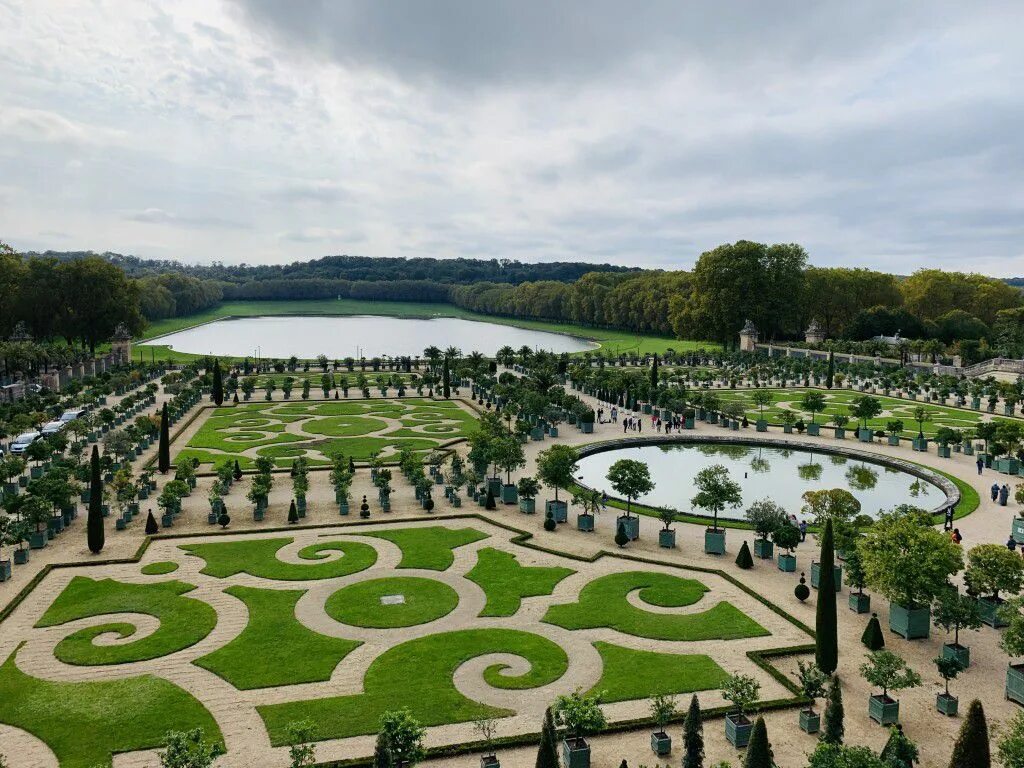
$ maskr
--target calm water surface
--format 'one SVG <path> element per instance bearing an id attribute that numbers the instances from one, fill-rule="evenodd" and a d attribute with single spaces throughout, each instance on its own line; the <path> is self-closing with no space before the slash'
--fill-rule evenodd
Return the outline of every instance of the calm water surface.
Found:
<path id="1" fill-rule="evenodd" d="M 151 344 L 167 345 L 180 352 L 217 355 L 255 356 L 258 348 L 261 357 L 287 358 L 293 356 L 311 359 L 323 354 L 333 359 L 385 356 L 421 356 L 424 349 L 432 345 L 444 349 L 452 345 L 465 353 L 477 351 L 491 356 L 506 344 L 518 350 L 522 346 L 559 353 L 581 351 L 596 347 L 591 342 L 569 335 L 531 330 L 498 324 L 452 318 L 413 319 L 382 316 L 359 315 L 327 317 L 284 316 L 225 319 L 151 340 Z"/>
<path id="2" fill-rule="evenodd" d="M 683 512 L 693 511 L 690 501 L 695 494 L 694 479 L 699 470 L 715 464 L 727 466 L 731 476 L 742 487 L 743 505 L 735 510 L 726 510 L 720 517 L 742 519 L 744 509 L 753 501 L 768 497 L 782 505 L 787 511 L 801 517 L 802 495 L 805 491 L 840 488 L 850 491 L 861 503 L 863 513 L 874 516 L 899 504 L 906 503 L 930 510 L 942 503 L 946 494 L 937 486 L 902 471 L 836 455 L 781 448 L 734 445 L 681 444 L 661 446 L 652 445 L 602 452 L 581 459 L 577 476 L 586 485 L 616 495 L 605 477 L 611 464 L 622 458 L 636 459 L 648 463 L 656 490 L 639 500 L 649 505 L 673 508 Z"/>

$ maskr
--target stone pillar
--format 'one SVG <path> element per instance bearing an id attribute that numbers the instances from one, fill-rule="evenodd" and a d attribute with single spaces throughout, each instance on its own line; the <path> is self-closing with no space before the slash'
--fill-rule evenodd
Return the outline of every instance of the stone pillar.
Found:
<path id="1" fill-rule="evenodd" d="M 758 341 L 758 331 L 751 321 L 748 319 L 739 334 L 739 348 L 741 352 L 755 352 Z"/>

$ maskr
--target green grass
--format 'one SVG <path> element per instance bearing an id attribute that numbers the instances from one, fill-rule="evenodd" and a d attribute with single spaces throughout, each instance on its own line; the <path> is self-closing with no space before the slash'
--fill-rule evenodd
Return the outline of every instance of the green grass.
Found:
<path id="1" fill-rule="evenodd" d="M 179 567 L 178 563 L 167 561 L 149 563 L 141 568 L 142 575 L 164 575 L 175 572 Z"/>
<path id="2" fill-rule="evenodd" d="M 589 693 L 593 695 L 601 694 L 603 702 L 614 702 L 650 698 L 660 695 L 673 695 L 720 688 L 729 675 L 709 656 L 702 654 L 674 654 L 631 649 L 605 642 L 592 643 L 601 655 L 603 668 L 601 678 Z"/>
<path id="3" fill-rule="evenodd" d="M 233 585 L 224 591 L 243 601 L 248 609 L 249 621 L 241 633 L 226 645 L 194 662 L 198 666 L 212 671 L 240 690 L 301 684 L 329 680 L 337 664 L 362 643 L 357 641 L 331 637 L 312 631 L 298 621 L 295 615 L 295 605 L 305 592 L 301 590 L 262 589 Z"/>
<path id="4" fill-rule="evenodd" d="M 376 561 L 377 555 L 375 548 L 361 542 L 343 541 L 320 542 L 299 550 L 299 558 L 312 561 L 308 565 L 285 562 L 277 558 L 277 551 L 293 542 L 293 538 L 274 538 L 224 542 L 179 545 L 181 549 L 207 561 L 201 573 L 220 578 L 226 578 L 242 572 L 260 578 L 285 581 L 295 581 L 334 578 L 351 574 L 370 568 Z M 327 556 L 330 551 L 340 551 L 343 556 L 324 562 L 315 562 Z"/>
<path id="5" fill-rule="evenodd" d="M 981 420 L 981 413 L 977 411 L 881 395 L 870 395 L 879 401 L 883 409 L 882 415 L 868 421 L 868 427 L 874 431 L 885 430 L 888 420 L 901 420 L 905 427 L 901 434 L 904 438 L 917 437 L 919 424 L 914 420 L 913 410 L 919 406 L 924 406 L 931 416 L 922 424 L 925 436 L 933 436 L 941 426 L 962 430 L 972 430 Z M 831 417 L 838 414 L 850 416 L 849 406 L 857 399 L 867 393 L 848 390 L 829 391 L 818 389 L 796 388 L 768 389 L 773 398 L 773 404 L 764 410 L 764 417 L 769 423 L 781 424 L 781 411 L 788 409 L 810 423 L 811 414 L 800 409 L 799 401 L 807 391 L 821 392 L 826 400 L 826 411 L 815 416 L 816 422 L 823 425 L 831 425 Z M 735 401 L 741 403 L 750 422 L 756 421 L 760 416 L 760 411 L 752 402 L 752 393 L 756 390 L 714 390 L 722 403 Z M 845 428 L 854 430 L 860 422 L 852 418 Z"/>
<path id="6" fill-rule="evenodd" d="M 476 417 L 452 401 L 440 402 L 417 398 L 402 400 L 361 400 L 329 402 L 294 402 L 274 401 L 242 404 L 213 411 L 175 458 L 175 462 L 187 457 L 209 465 L 237 459 L 242 468 L 252 468 L 253 459 L 246 451 L 273 458 L 277 466 L 286 468 L 294 457 L 305 456 L 312 466 L 329 464 L 331 456 L 339 452 L 362 462 L 378 451 L 385 458 L 394 458 L 404 445 L 421 452 L 430 451 L 451 440 L 468 437 L 476 422 Z"/>
<path id="7" fill-rule="evenodd" d="M 201 728 L 207 740 L 222 743 L 222 737 L 216 721 L 201 703 L 184 690 L 164 679 L 148 675 L 106 681 L 62 683 L 46 681 L 24 674 L 15 664 L 13 653 L 0 668 L 0 722 L 22 729 L 34 735 L 50 747 L 62 768 L 90 768 L 110 765 L 113 754 L 162 747 L 167 730 Z"/>
<path id="8" fill-rule="evenodd" d="M 486 594 L 486 605 L 479 615 L 485 617 L 508 617 L 517 613 L 524 597 L 550 595 L 559 582 L 576 571 L 568 568 L 556 567 L 530 567 L 520 565 L 514 554 L 491 548 L 479 550 L 477 564 L 466 574 L 466 578 L 480 586 Z"/>
<path id="9" fill-rule="evenodd" d="M 110 579 L 97 580 L 75 576 L 37 623 L 37 627 L 49 627 L 80 619 L 116 613 L 144 613 L 159 619 L 160 627 L 153 633 L 131 643 L 99 646 L 93 644 L 94 637 L 114 631 L 122 638 L 131 637 L 137 630 L 131 623 L 117 622 L 82 629 L 62 639 L 55 648 L 55 656 L 64 663 L 78 665 L 107 665 L 141 661 L 165 656 L 191 646 L 206 637 L 216 625 L 217 617 L 215 610 L 204 601 L 182 596 L 196 587 L 177 581 L 137 584 L 120 582 Z"/>
<path id="10" fill-rule="evenodd" d="M 700 582 L 660 573 L 634 571 L 603 576 L 587 584 L 581 591 L 577 602 L 551 606 L 542 620 L 571 630 L 598 628 L 609 628 L 630 635 L 652 639 L 680 641 L 725 640 L 763 636 L 771 634 L 725 600 L 704 612 L 682 615 L 649 612 L 635 607 L 626 600 L 628 593 L 638 590 L 641 601 L 660 607 L 682 607 L 692 605 L 701 599 L 708 588 Z"/>
<path id="11" fill-rule="evenodd" d="M 495 628 L 466 630 L 431 635 L 404 643 L 386 651 L 372 662 L 364 678 L 363 693 L 351 695 L 258 706 L 273 746 L 288 744 L 287 724 L 306 718 L 314 723 L 314 741 L 377 733 L 381 713 L 406 707 L 424 727 L 466 722 L 482 717 L 501 717 L 515 714 L 512 710 L 488 706 L 469 699 L 455 688 L 452 678 L 458 668 L 471 659 L 488 654 L 506 653 L 524 657 L 530 664 L 529 672 L 515 676 L 502 674 L 508 667 L 497 663 L 484 671 L 484 682 L 494 687 L 511 690 L 541 687 L 558 679 L 567 671 L 568 661 L 565 651 L 551 640 L 520 630 Z"/>
<path id="12" fill-rule="evenodd" d="M 390 577 L 359 582 L 342 588 L 331 595 L 326 602 L 325 611 L 331 618 L 348 625 L 366 628 L 398 628 L 419 625 L 440 619 L 452 612 L 458 606 L 459 596 L 455 590 L 441 582 L 419 577 Z M 402 595 L 405 603 L 383 604 L 382 597 L 390 595 Z"/>
<path id="13" fill-rule="evenodd" d="M 633 334 L 629 332 L 580 326 L 570 324 L 499 317 L 474 313 L 452 305 L 428 303 L 369 301 L 344 299 L 336 300 L 256 301 L 225 302 L 213 309 L 185 317 L 165 319 L 151 323 L 144 336 L 146 340 L 226 317 L 239 317 L 297 315 L 314 315 L 337 316 L 366 314 L 410 318 L 452 317 L 572 335 L 597 342 L 606 353 L 615 354 L 634 352 L 641 354 L 654 353 L 663 354 L 670 349 L 681 351 L 701 348 L 710 350 L 721 348 L 715 343 L 673 339 L 666 337 Z M 203 356 L 171 350 L 162 345 L 154 345 L 152 349 L 157 359 L 192 360 Z M 146 360 L 150 357 L 149 347 L 141 351 Z"/>
<path id="14" fill-rule="evenodd" d="M 445 571 L 454 563 L 454 549 L 488 537 L 489 536 L 473 528 L 452 529 L 439 526 L 403 528 L 360 534 L 390 541 L 398 546 L 403 553 L 398 568 Z"/>

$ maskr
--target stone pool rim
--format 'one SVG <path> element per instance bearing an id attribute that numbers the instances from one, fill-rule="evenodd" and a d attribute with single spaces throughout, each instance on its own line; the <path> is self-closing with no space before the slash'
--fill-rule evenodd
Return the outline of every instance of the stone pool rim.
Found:
<path id="1" fill-rule="evenodd" d="M 620 438 L 578 446 L 578 453 L 581 460 L 592 455 L 621 449 L 651 446 L 713 444 L 785 449 L 836 455 L 859 460 L 908 473 L 939 488 L 946 496 L 946 500 L 929 511 L 935 524 L 936 517 L 944 519 L 946 510 L 957 506 L 961 500 L 961 492 L 956 484 L 942 474 L 927 467 L 900 459 L 857 448 L 830 444 L 824 445 L 801 440 L 778 440 L 767 438 L 725 435 L 670 435 Z M 724 520 L 720 518 L 718 526 L 750 529 L 750 524 L 743 518 Z M 714 517 L 694 512 L 675 510 L 680 516 L 711 522 Z M 633 511 L 637 514 L 637 506 L 657 512 L 664 507 L 635 502 Z M 581 488 L 592 490 L 575 476 L 572 483 Z M 608 499 L 626 504 L 625 500 L 610 494 Z"/>

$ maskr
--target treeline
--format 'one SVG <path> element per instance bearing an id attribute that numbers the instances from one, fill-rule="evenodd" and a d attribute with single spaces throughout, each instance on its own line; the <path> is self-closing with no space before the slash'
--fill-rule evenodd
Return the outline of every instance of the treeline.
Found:
<path id="1" fill-rule="evenodd" d="M 21 322 L 27 333 L 37 340 L 63 339 L 70 345 L 74 344 L 94 352 L 97 345 L 107 341 L 121 322 L 133 333 L 141 331 L 145 323 L 140 307 L 140 293 L 137 281 L 129 279 L 123 270 L 100 257 L 93 256 L 63 261 L 48 257 L 25 258 L 0 242 L 0 339 L 9 340 Z"/>

